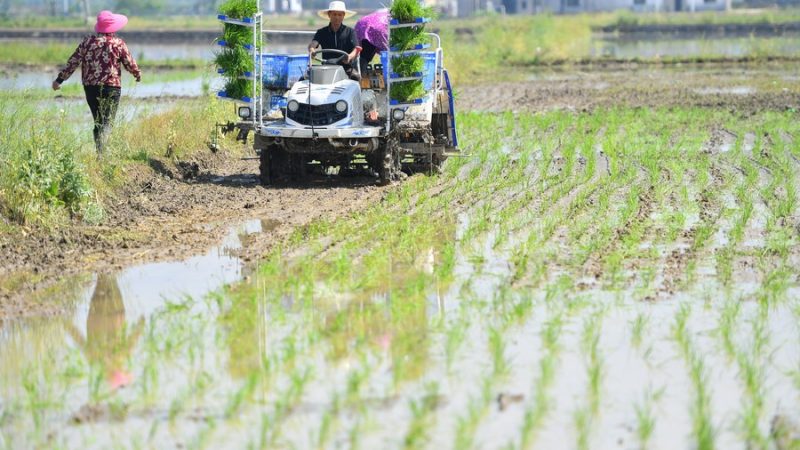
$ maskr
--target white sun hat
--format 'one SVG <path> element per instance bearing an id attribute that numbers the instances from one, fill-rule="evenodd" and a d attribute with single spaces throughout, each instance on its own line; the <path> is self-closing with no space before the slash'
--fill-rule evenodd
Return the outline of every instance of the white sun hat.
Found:
<path id="1" fill-rule="evenodd" d="M 345 12 L 345 18 L 351 17 L 357 13 L 355 11 L 347 10 L 344 1 L 336 0 L 335 1 L 331 1 L 327 9 L 319 10 L 318 15 L 324 19 L 328 19 L 328 12 L 332 11 Z"/>

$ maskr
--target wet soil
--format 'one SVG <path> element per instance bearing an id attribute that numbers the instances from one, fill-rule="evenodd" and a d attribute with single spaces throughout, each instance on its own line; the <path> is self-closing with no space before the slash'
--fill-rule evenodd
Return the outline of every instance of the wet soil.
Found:
<path id="1" fill-rule="evenodd" d="M 57 313 L 61 305 L 29 301 L 39 291 L 57 288 L 58 280 L 69 274 L 116 271 L 134 263 L 175 260 L 202 253 L 220 241 L 232 223 L 244 220 L 259 219 L 271 224 L 272 229 L 248 237 L 247 244 L 237 256 L 247 263 L 256 260 L 268 252 L 272 245 L 287 237 L 293 230 L 319 218 L 334 219 L 379 201 L 387 188 L 377 186 L 371 177 L 318 177 L 309 179 L 306 183 L 269 187 L 258 185 L 258 160 L 208 154 L 191 161 L 150 160 L 150 164 L 132 167 L 130 181 L 124 189 L 104 202 L 109 217 L 101 226 L 73 225 L 55 231 L 39 230 L 22 231 L 19 236 L 0 236 L 0 318 Z"/>
<path id="2" fill-rule="evenodd" d="M 583 111 L 616 107 L 641 107 L 656 108 L 693 107 L 723 109 L 748 114 L 769 110 L 800 109 L 800 85 L 796 75 L 800 62 L 768 64 L 740 64 L 730 63 L 661 65 L 649 63 L 616 62 L 588 65 L 577 65 L 560 68 L 541 68 L 515 69 L 507 77 L 519 80 L 458 86 L 457 109 L 496 112 L 509 111 L 532 112 L 556 109 Z"/>

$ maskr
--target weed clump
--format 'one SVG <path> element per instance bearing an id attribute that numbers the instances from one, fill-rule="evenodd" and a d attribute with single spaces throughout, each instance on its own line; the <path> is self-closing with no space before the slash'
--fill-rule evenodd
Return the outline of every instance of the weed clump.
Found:
<path id="1" fill-rule="evenodd" d="M 27 105 L 25 99 L 9 103 L 0 110 L 0 123 L 5 124 L 0 130 L 0 139 L 4 144 L 4 150 L 0 155 L 0 197 L 2 201 L 2 215 L 19 224 L 52 225 L 65 215 L 81 218 L 94 199 L 94 189 L 76 152 L 80 145 L 77 134 L 62 122 L 56 122 L 57 126 L 45 122 L 40 117 L 46 117 Z M 18 130 L 27 130 L 30 134 L 23 137 Z M 97 216 L 97 208 L 93 207 L 91 216 Z"/>

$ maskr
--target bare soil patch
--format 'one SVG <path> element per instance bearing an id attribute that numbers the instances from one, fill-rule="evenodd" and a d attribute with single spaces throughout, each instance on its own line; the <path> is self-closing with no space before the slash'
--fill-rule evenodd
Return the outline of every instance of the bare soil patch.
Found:
<path id="1" fill-rule="evenodd" d="M 460 111 L 473 110 L 492 112 L 513 111 L 531 112 L 558 109 L 582 111 L 616 107 L 646 107 L 650 108 L 695 107 L 731 110 L 741 114 L 751 114 L 768 110 L 800 109 L 800 87 L 795 79 L 799 63 L 769 65 L 725 64 L 693 65 L 666 67 L 649 64 L 624 63 L 601 66 L 584 66 L 566 67 L 562 70 L 534 69 L 515 75 L 523 80 L 476 85 L 459 86 L 458 107 Z"/>

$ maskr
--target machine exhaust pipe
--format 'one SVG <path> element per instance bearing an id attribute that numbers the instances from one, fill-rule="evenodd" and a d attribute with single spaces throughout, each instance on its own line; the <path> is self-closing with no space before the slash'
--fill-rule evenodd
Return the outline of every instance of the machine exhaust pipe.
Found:
<path id="1" fill-rule="evenodd" d="M 348 143 L 351 148 L 354 148 L 359 145 L 359 143 L 358 139 L 357 139 L 353 138 L 355 139 L 350 139 L 350 141 Z"/>

